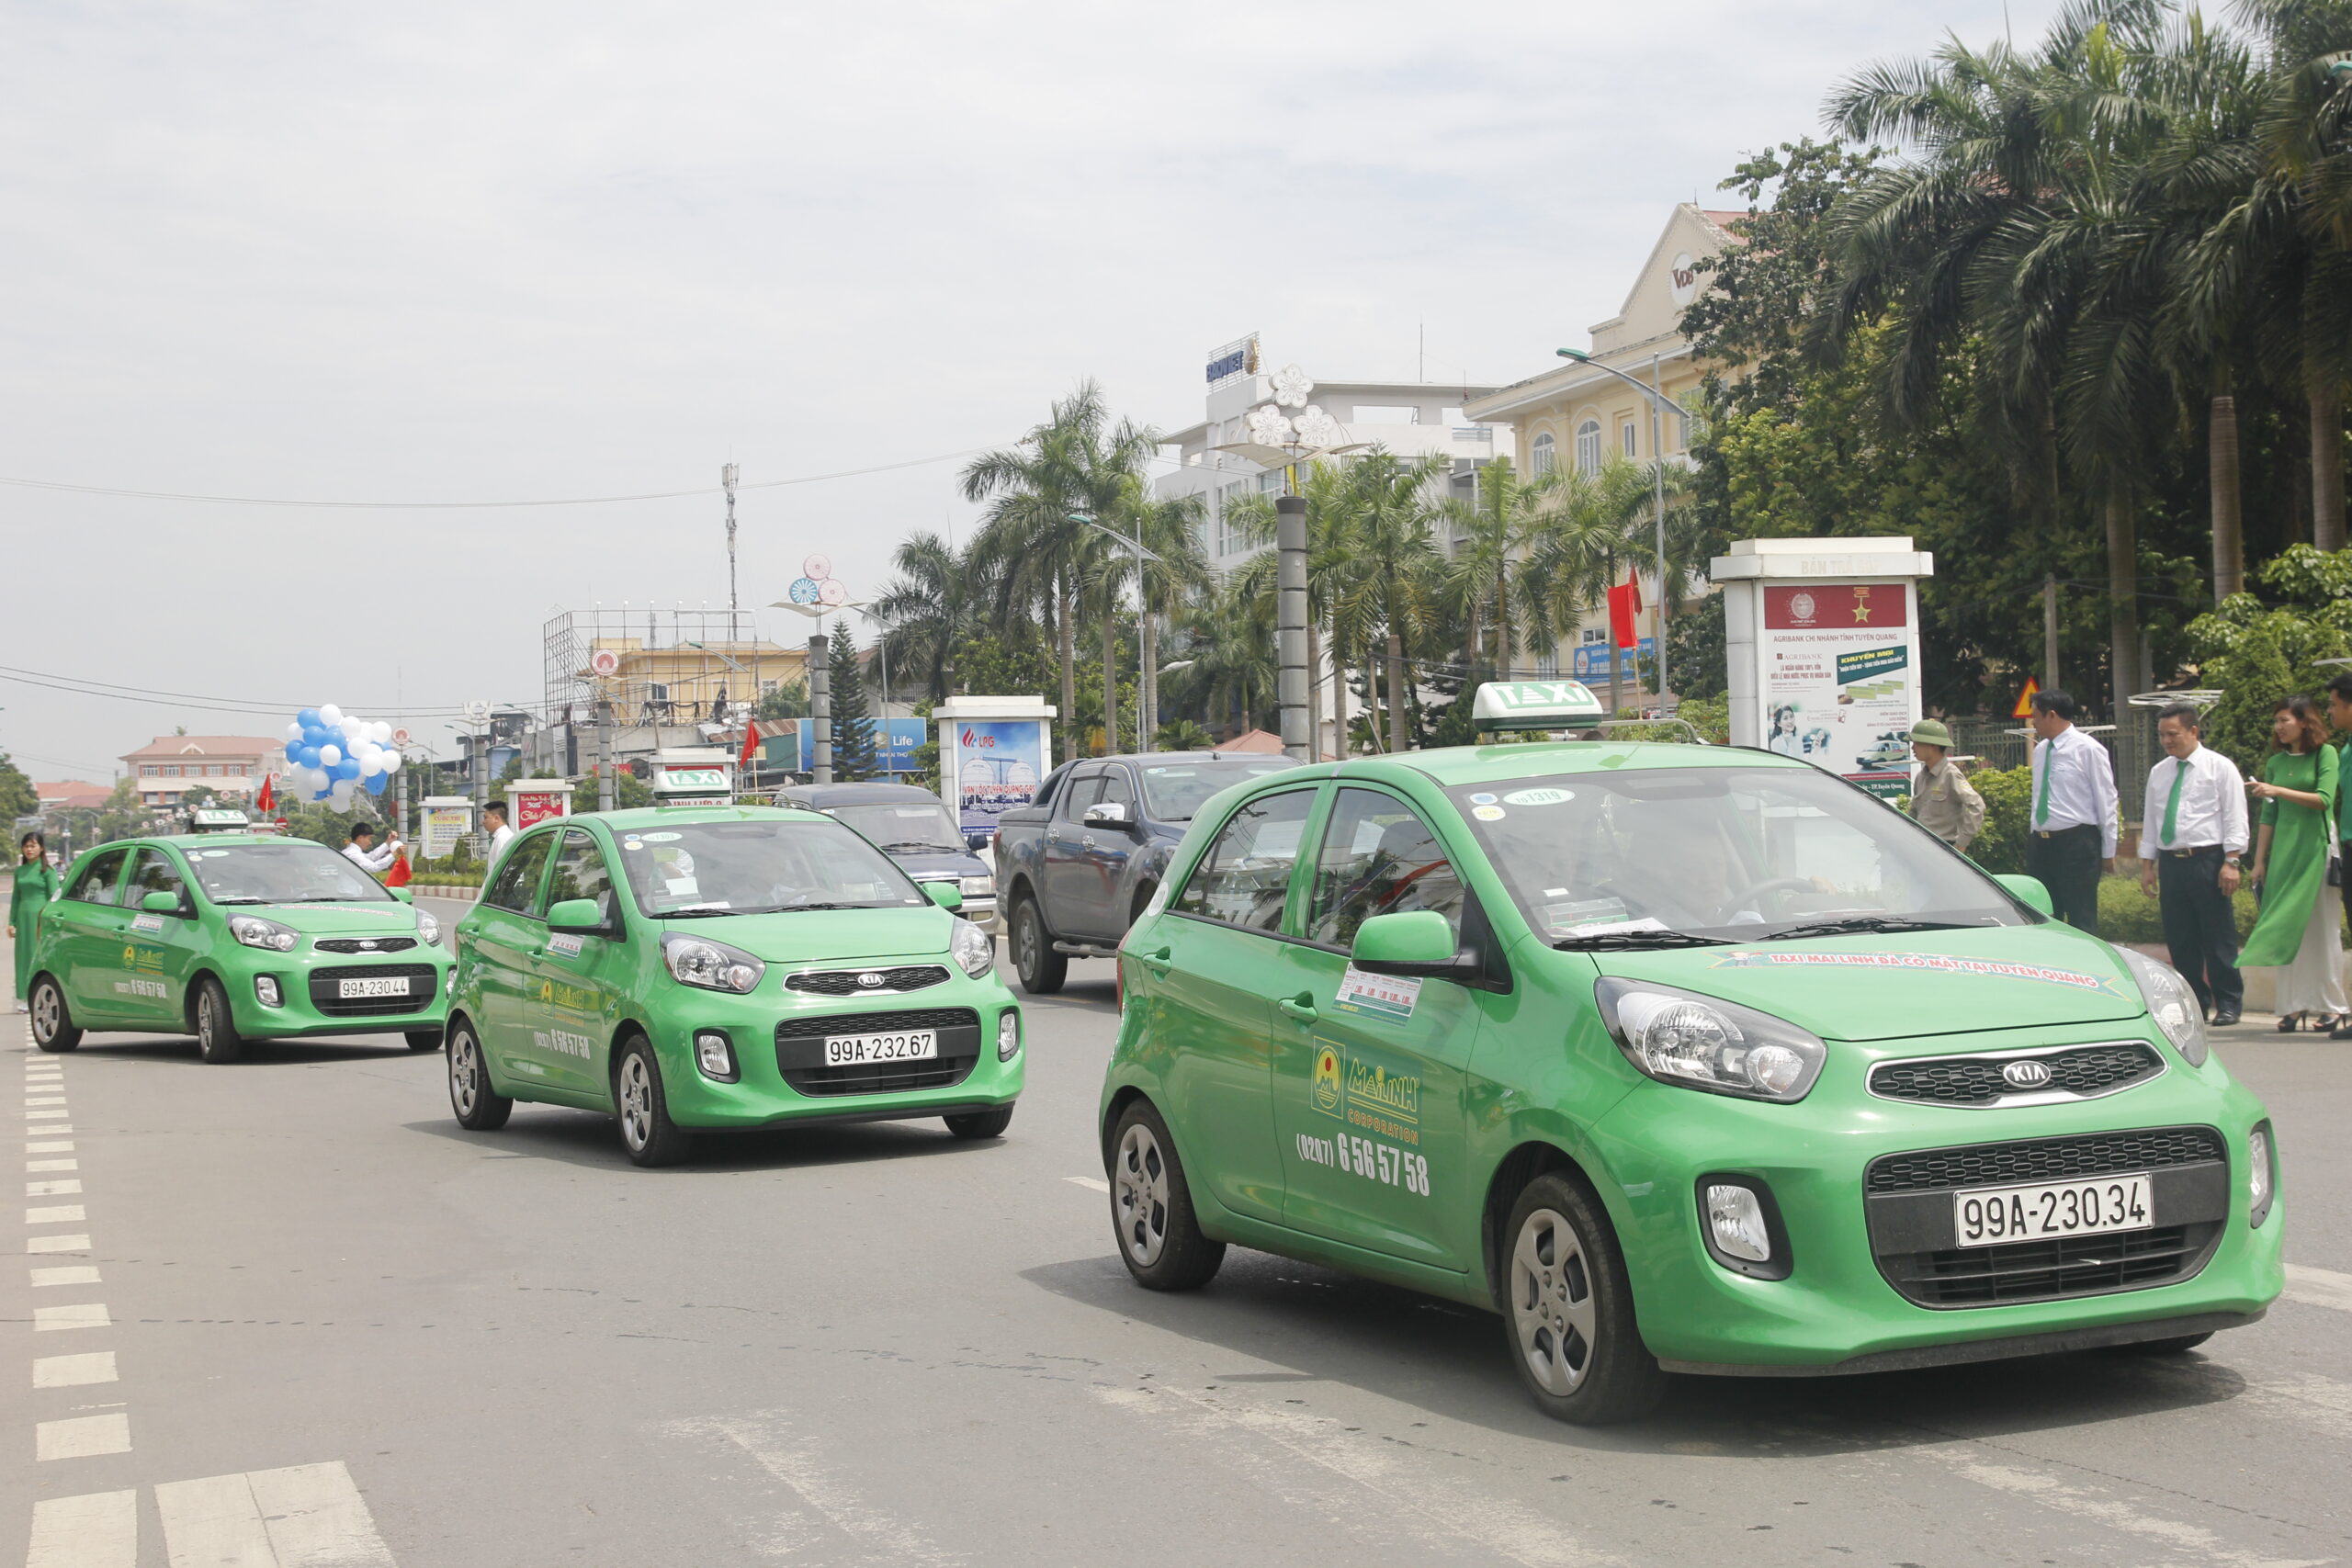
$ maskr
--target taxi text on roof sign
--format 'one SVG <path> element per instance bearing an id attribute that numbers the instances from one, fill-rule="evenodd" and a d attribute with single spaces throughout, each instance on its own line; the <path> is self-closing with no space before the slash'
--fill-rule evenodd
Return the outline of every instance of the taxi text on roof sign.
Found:
<path id="1" fill-rule="evenodd" d="M 1473 716 L 1481 729 L 1551 729 L 1604 718 L 1606 710 L 1592 692 L 1581 682 L 1562 680 L 1483 683 L 1475 694 Z"/>
<path id="2" fill-rule="evenodd" d="M 198 808 L 190 813 L 190 829 L 195 831 L 245 830 L 249 826 L 249 819 L 243 812 L 232 809 Z"/>
<path id="3" fill-rule="evenodd" d="M 656 752 L 652 791 L 660 806 L 723 806 L 732 804 L 733 782 L 730 761 L 723 750 L 713 748 L 668 748 Z"/>

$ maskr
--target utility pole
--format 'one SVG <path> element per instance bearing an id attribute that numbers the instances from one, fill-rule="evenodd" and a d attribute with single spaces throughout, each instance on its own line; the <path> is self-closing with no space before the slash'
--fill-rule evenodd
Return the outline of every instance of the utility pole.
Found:
<path id="1" fill-rule="evenodd" d="M 613 773 L 612 748 L 613 707 L 609 694 L 600 694 L 596 705 L 597 742 L 598 808 L 600 812 L 610 812 L 616 807 L 616 782 Z"/>
<path id="2" fill-rule="evenodd" d="M 729 642 L 741 640 L 739 625 L 740 604 L 737 583 L 737 524 L 735 514 L 736 488 L 739 471 L 738 465 L 730 462 L 722 466 L 722 484 L 726 497 L 726 533 L 729 577 Z M 753 694 L 756 708 L 756 690 Z"/>
<path id="3" fill-rule="evenodd" d="M 1285 754 L 1298 761 L 1314 761 L 1314 740 L 1308 729 L 1306 647 L 1307 603 L 1307 504 L 1304 496 L 1286 494 L 1276 498 L 1278 568 L 1278 657 L 1277 693 L 1281 738 Z"/>
<path id="4" fill-rule="evenodd" d="M 813 783 L 821 784 L 832 783 L 832 731 L 828 640 L 821 631 L 809 638 L 807 667 L 808 690 L 811 710 L 812 750 L 811 769 Z"/>
<path id="5" fill-rule="evenodd" d="M 2046 574 L 2042 592 L 2043 627 L 2043 690 L 2060 689 L 2058 612 L 2057 586 L 2053 575 Z"/>

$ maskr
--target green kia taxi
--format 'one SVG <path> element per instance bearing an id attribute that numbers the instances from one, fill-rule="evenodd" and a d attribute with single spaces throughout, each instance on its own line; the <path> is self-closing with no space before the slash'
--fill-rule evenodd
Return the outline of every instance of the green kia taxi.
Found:
<path id="1" fill-rule="evenodd" d="M 71 1051 L 88 1032 L 193 1033 L 207 1063 L 234 1062 L 249 1042 L 301 1036 L 399 1033 L 413 1050 L 432 1050 L 441 1043 L 449 963 L 436 920 L 333 850 L 311 840 L 255 833 L 222 832 L 117 841 L 84 852 L 68 871 L 62 896 L 39 917 L 28 1003 L 35 1043 L 44 1052 Z"/>
<path id="2" fill-rule="evenodd" d="M 1117 1244 L 1135 1279 L 1156 1290 L 1202 1286 L 1234 1243 L 1357 1272 L 1500 1313 L 1512 1363 L 1541 1407 L 1588 1425 L 1637 1417 L 1660 1395 L 1665 1372 L 1793 1376 L 1870 1371 L 2110 1347 L 2173 1353 L 2260 1317 L 2282 1288 L 2279 1161 L 2266 1109 L 2210 1053 L 2199 1004 L 2172 968 L 2054 922 L 2038 882 L 1989 876 L 1888 806 L 1812 764 L 1755 750 L 1610 739 L 1465 747 L 1299 769 L 1227 792 L 1203 812 L 1120 957 L 1125 1013 L 1100 1111 Z M 1561 728 L 1599 715 L 1589 693 L 1566 681 L 1481 690 L 1477 710 L 1499 728 Z"/>
<path id="3" fill-rule="evenodd" d="M 512 840 L 478 904 L 459 921 L 448 1040 L 449 1096 L 458 1122 L 474 1131 L 503 1127 L 518 1099 L 615 1114 L 628 1157 L 647 1167 L 684 1158 L 696 1134 L 807 1123 L 940 1117 L 957 1138 L 994 1138 L 1007 1127 L 1023 1082 L 1021 1012 L 994 970 L 993 941 L 953 912 L 961 900 L 954 883 L 919 885 L 859 834 L 822 813 L 758 807 L 660 805 L 540 824 Z"/>

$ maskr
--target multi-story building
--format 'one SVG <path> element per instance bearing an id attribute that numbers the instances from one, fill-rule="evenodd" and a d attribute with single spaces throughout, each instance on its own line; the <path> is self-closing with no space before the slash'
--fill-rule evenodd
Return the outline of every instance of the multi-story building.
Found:
<path id="1" fill-rule="evenodd" d="M 1657 446 L 1652 445 L 1649 400 L 1602 366 L 1656 386 L 1679 410 L 1692 408 L 1705 374 L 1681 328 L 1683 313 L 1702 290 L 1707 277 L 1696 265 L 1738 241 L 1727 227 L 1746 213 L 1707 209 L 1679 203 L 1617 314 L 1589 328 L 1590 364 L 1562 360 L 1541 373 L 1477 398 L 1464 407 L 1467 418 L 1508 422 L 1514 432 L 1515 462 L 1522 473 L 1537 474 L 1569 466 L 1591 473 L 1613 457 L 1645 464 L 1662 454 L 1668 462 L 1688 460 L 1690 414 L 1678 411 L 1662 415 Z M 1556 649 L 1532 650 L 1536 661 L 1589 679 L 1608 675 L 1606 613 L 1595 613 Z M 1645 577 L 1641 586 L 1645 606 L 1657 604 L 1656 583 Z"/>
<path id="2" fill-rule="evenodd" d="M 174 808 L 187 790 L 203 785 L 222 795 L 249 796 L 258 790 L 270 764 L 283 760 L 283 740 L 255 737 L 176 735 L 159 738 L 120 758 L 137 786 L 141 803 L 153 807 Z"/>

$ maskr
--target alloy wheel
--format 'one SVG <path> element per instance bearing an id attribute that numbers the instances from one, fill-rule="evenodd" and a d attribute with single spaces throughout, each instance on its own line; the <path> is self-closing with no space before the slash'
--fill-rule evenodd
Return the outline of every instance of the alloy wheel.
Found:
<path id="1" fill-rule="evenodd" d="M 1514 1246 L 1511 1261 L 1510 1299 L 1516 1337 L 1533 1379 L 1544 1391 L 1562 1398 L 1577 1391 L 1589 1371 L 1597 1331 L 1595 1298 L 1587 1250 L 1570 1221 L 1557 1211 L 1539 1208 L 1527 1216 Z"/>
<path id="2" fill-rule="evenodd" d="M 452 1097 L 458 1113 L 462 1118 L 473 1114 L 479 1095 L 481 1066 L 477 1043 L 470 1030 L 461 1029 L 454 1032 L 449 1043 L 448 1063 Z"/>
<path id="3" fill-rule="evenodd" d="M 36 987 L 31 1001 L 32 1025 L 36 1041 L 44 1043 L 56 1039 L 59 1030 L 61 1009 L 58 994 L 53 982 L 45 982 Z"/>
<path id="4" fill-rule="evenodd" d="M 198 1033 L 200 1047 L 209 1054 L 216 1049 L 218 1026 L 211 992 L 209 988 L 200 991 L 198 1000 Z"/>
<path id="5" fill-rule="evenodd" d="M 1121 1141 L 1114 1164 L 1114 1193 L 1120 1239 L 1136 1263 L 1147 1269 L 1158 1260 L 1168 1241 L 1169 1178 L 1165 1156 L 1149 1128 L 1138 1122 L 1129 1127 Z"/>
<path id="6" fill-rule="evenodd" d="M 624 1060 L 621 1069 L 620 1117 L 624 1139 L 632 1150 L 643 1150 L 652 1136 L 653 1099 L 651 1082 L 642 1052 L 631 1052 Z"/>
<path id="7" fill-rule="evenodd" d="M 1034 974 L 1037 966 L 1039 942 L 1039 923 L 1037 918 L 1024 907 L 1023 916 L 1018 923 L 1016 964 L 1021 973 L 1027 975 Z"/>

